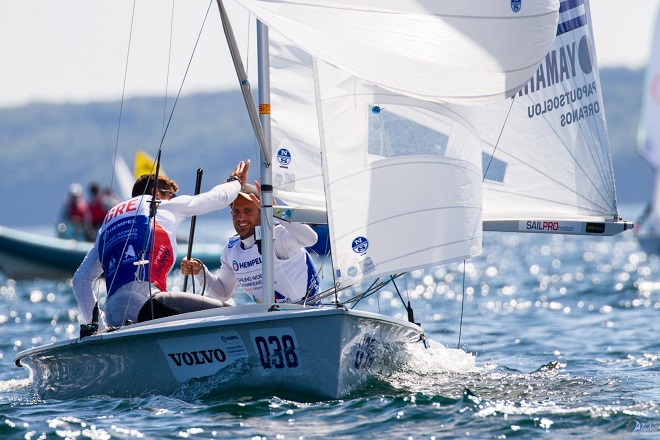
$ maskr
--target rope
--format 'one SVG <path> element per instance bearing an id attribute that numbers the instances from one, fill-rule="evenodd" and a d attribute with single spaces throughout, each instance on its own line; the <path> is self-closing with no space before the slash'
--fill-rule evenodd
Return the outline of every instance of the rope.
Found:
<path id="1" fill-rule="evenodd" d="M 171 62 L 171 57 L 173 18 L 172 18 L 170 28 L 170 48 L 168 62 L 168 72 L 167 76 L 163 117 L 163 126 L 157 154 L 156 167 L 156 178 L 153 184 L 154 192 L 152 200 L 152 210 L 150 214 L 155 224 L 155 217 L 158 203 L 155 199 L 155 190 L 158 189 L 158 177 L 162 150 L 165 138 L 172 120 L 196 51 L 200 40 L 202 31 L 207 20 L 212 3 L 212 0 L 209 3 L 194 46 L 178 91 L 168 118 L 166 123 L 167 90 L 169 87 L 169 74 Z M 115 149 L 115 158 L 117 155 L 120 128 L 125 97 L 126 82 L 130 55 L 130 44 L 132 37 L 133 26 L 135 15 L 135 0 L 134 0 L 129 39 L 129 44 L 126 59 L 126 64 L 122 94 L 119 120 L 118 124 Z M 140 254 L 143 262 L 149 260 L 144 260 L 144 256 L 148 254 L 146 248 L 151 238 L 153 256 L 154 246 L 153 234 L 155 234 L 155 227 L 152 225 L 149 235 L 146 237 Z M 151 265 L 148 265 L 146 279 L 149 283 L 149 292 L 150 302 L 152 302 L 152 290 L 150 273 Z M 144 268 L 140 267 L 136 272 L 137 277 L 141 277 Z M 143 197 L 151 184 L 148 180 Z M 124 246 L 123 258 L 128 243 L 128 239 Z M 172 17 L 174 13 L 174 0 L 172 3 Z M 129 301 L 124 317 L 124 322 L 128 311 Z M 110 290 L 114 281 L 114 277 L 110 284 Z M 154 315 L 153 304 L 152 305 L 152 319 Z M 114 174 L 114 163 L 113 165 L 113 176 Z M 133 223 L 131 230 L 135 227 Z"/>

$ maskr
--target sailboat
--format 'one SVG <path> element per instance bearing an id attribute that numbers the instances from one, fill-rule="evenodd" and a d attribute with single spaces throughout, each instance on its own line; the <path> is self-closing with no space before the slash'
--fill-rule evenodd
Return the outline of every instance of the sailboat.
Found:
<path id="1" fill-rule="evenodd" d="M 650 60 L 647 66 L 643 98 L 642 115 L 638 132 L 638 139 L 639 153 L 654 171 L 655 175 L 651 197 L 634 229 L 635 235 L 642 250 L 648 254 L 660 255 L 660 128 L 657 123 L 660 113 L 660 11 L 658 11 Z"/>
<path id="2" fill-rule="evenodd" d="M 71 278 L 92 246 L 91 242 L 72 239 L 66 239 L 0 226 L 0 273 L 15 280 L 36 279 L 64 279 Z M 219 260 L 223 247 L 217 243 L 199 243 L 194 246 L 197 257 L 208 262 L 208 267 L 215 269 L 221 265 Z M 186 250 L 183 246 L 177 250 L 177 264 L 186 256 Z"/>
<path id="3" fill-rule="evenodd" d="M 403 318 L 359 310 L 359 302 L 407 271 L 475 257 L 480 254 L 483 230 L 579 234 L 605 236 L 624 231 L 632 225 L 619 219 L 587 2 L 559 3 L 555 0 L 495 2 L 375 1 L 346 2 L 339 0 L 288 3 L 279 1 L 239 0 L 258 20 L 259 50 L 259 116 L 251 100 L 250 85 L 238 56 L 232 57 L 262 153 L 262 243 L 269 243 L 271 220 L 327 223 L 332 260 L 332 287 L 321 295 L 324 305 L 277 304 L 272 295 L 272 251 L 263 248 L 265 297 L 272 301 L 189 313 L 103 331 L 84 325 L 80 337 L 29 349 L 16 355 L 15 364 L 28 369 L 38 396 L 62 398 L 96 394 L 120 396 L 173 393 L 186 387 L 201 387 L 210 392 L 248 389 L 249 395 L 300 393 L 319 399 L 340 399 L 363 386 L 369 378 L 400 368 L 427 339 L 422 324 L 416 322 L 410 302 Z M 230 47 L 236 46 L 222 2 L 217 1 Z M 273 196 L 282 203 L 270 207 Z"/>

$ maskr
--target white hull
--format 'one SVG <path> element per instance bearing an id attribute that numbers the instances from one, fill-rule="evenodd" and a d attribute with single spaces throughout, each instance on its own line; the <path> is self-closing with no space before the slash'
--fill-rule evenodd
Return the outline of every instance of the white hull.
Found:
<path id="1" fill-rule="evenodd" d="M 29 370 L 38 397 L 62 399 L 93 395 L 121 396 L 166 395 L 197 386 L 206 394 L 236 390 L 248 390 L 255 394 L 273 394 L 302 393 L 314 398 L 331 399 L 340 398 L 357 389 L 375 373 L 388 371 L 408 359 L 407 345 L 421 343 L 425 335 L 420 326 L 385 316 L 340 308 L 319 308 L 284 305 L 277 311 L 269 311 L 269 305 L 253 304 L 191 313 L 123 327 L 116 331 L 37 347 L 17 354 L 14 363 Z"/>

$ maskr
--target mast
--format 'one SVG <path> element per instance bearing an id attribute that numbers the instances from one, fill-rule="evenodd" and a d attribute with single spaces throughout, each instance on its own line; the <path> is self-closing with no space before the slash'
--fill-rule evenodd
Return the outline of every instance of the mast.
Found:
<path id="1" fill-rule="evenodd" d="M 255 135 L 260 146 L 261 198 L 261 228 L 255 228 L 255 239 L 261 240 L 262 270 L 262 283 L 263 295 L 265 302 L 274 303 L 274 265 L 272 201 L 273 203 L 272 188 L 270 110 L 270 86 L 268 28 L 257 19 L 258 77 L 259 105 L 259 120 L 257 120 L 256 111 L 248 78 L 242 63 L 231 25 L 222 0 L 216 0 L 219 10 L 224 31 L 242 92 L 250 118 Z"/>
<path id="2" fill-rule="evenodd" d="M 259 117 L 262 128 L 266 153 L 262 150 L 260 155 L 261 193 L 261 236 L 262 274 L 262 285 L 264 301 L 275 303 L 274 288 L 274 260 L 273 237 L 273 203 L 272 170 L 270 156 L 266 154 L 271 151 L 270 86 L 268 27 L 257 19 L 258 80 L 259 108 Z"/>

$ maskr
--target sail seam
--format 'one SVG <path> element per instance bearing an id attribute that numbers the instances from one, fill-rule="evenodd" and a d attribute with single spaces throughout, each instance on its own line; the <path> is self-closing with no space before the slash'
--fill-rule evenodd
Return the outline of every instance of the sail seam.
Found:
<path id="1" fill-rule="evenodd" d="M 393 219 L 400 218 L 415 214 L 442 211 L 454 210 L 458 209 L 463 210 L 477 210 L 481 211 L 481 206 L 459 205 L 453 205 L 453 206 L 431 207 L 433 208 L 420 209 L 412 211 L 408 211 L 398 214 L 385 217 L 369 222 L 366 224 L 348 231 L 344 234 L 337 237 L 335 241 L 342 239 L 349 236 L 353 236 L 356 232 L 361 230 L 366 227 L 378 225 L 378 224 L 389 221 Z"/>

